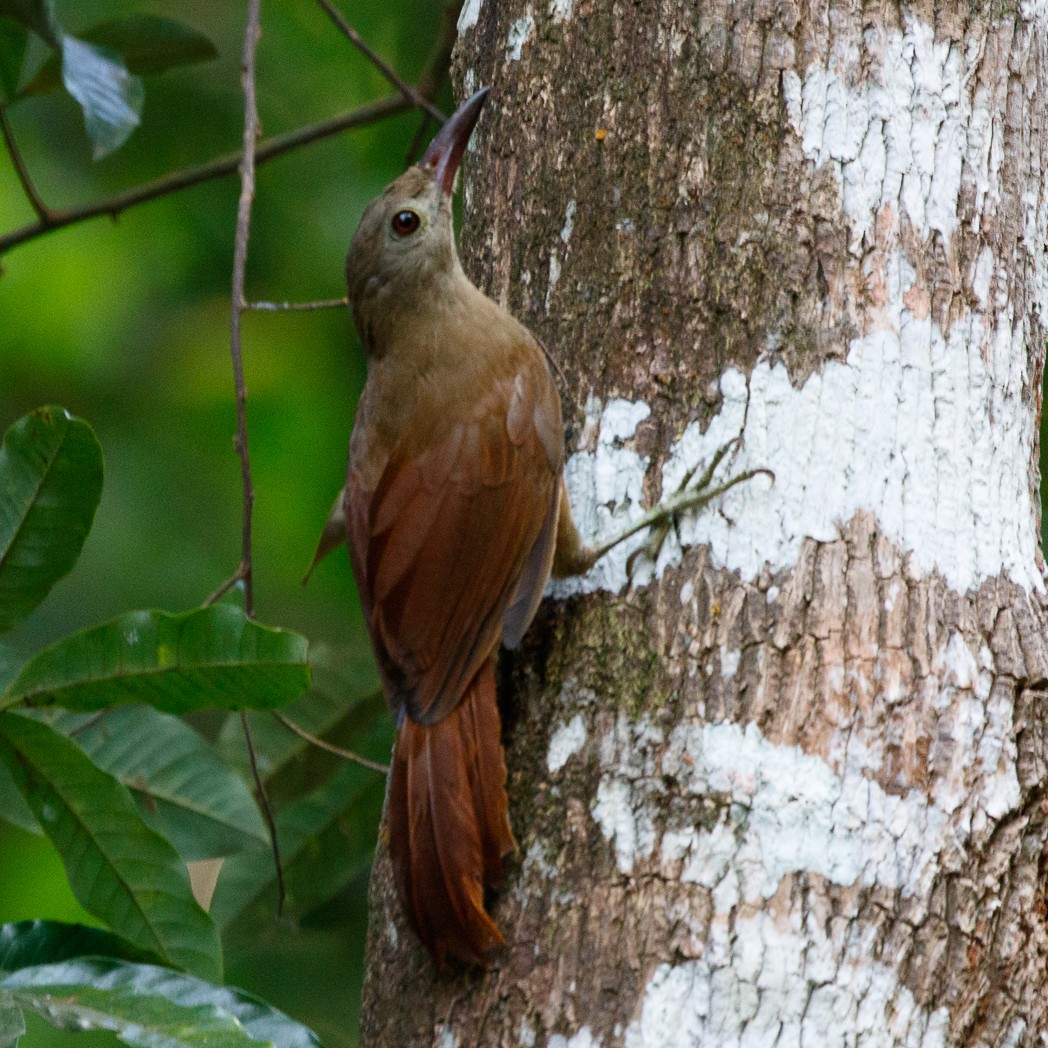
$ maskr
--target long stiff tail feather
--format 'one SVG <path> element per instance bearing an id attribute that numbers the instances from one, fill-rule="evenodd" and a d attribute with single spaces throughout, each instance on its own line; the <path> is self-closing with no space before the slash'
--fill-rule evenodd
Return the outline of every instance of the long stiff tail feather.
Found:
<path id="1" fill-rule="evenodd" d="M 395 877 L 403 908 L 413 928 L 441 967 L 446 955 L 480 965 L 487 952 L 505 941 L 484 907 L 484 889 L 502 880 L 502 857 L 515 846 L 508 822 L 505 763 L 501 742 L 493 660 L 489 660 L 473 679 L 455 709 L 436 725 L 423 726 L 406 717 L 400 727 L 394 751 L 388 806 L 389 846 Z"/>

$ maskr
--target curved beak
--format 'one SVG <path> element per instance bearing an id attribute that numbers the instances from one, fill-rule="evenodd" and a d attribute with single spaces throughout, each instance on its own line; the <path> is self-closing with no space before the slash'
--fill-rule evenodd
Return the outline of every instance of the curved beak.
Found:
<path id="1" fill-rule="evenodd" d="M 485 86 L 464 102 L 446 122 L 432 141 L 418 165 L 422 169 L 433 173 L 434 179 L 444 195 L 452 195 L 456 175 L 469 140 L 491 87 Z"/>

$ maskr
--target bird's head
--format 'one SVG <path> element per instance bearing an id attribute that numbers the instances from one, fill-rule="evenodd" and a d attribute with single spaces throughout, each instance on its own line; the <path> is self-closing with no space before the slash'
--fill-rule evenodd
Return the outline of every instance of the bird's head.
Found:
<path id="1" fill-rule="evenodd" d="M 451 203 L 456 177 L 464 152 L 489 90 L 486 86 L 474 94 L 450 117 L 432 141 L 422 159 L 394 181 L 366 207 L 350 246 L 346 267 L 350 302 L 363 338 L 367 342 L 361 313 L 384 308 L 384 300 L 419 292 L 429 280 L 459 268 L 454 241 Z"/>

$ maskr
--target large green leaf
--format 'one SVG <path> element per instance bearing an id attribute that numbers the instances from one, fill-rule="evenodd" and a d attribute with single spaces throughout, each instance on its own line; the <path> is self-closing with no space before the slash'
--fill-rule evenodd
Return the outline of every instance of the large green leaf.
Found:
<path id="1" fill-rule="evenodd" d="M 0 696 L 0 708 L 23 702 L 33 705 L 58 705 L 71 710 L 92 710 L 144 702 L 166 713 L 180 713 L 210 707 L 241 708 L 272 708 L 288 702 L 309 686 L 306 639 L 289 632 L 260 626 L 235 607 L 222 605 L 177 615 L 156 611 L 137 611 L 63 639 L 34 656 Z"/>
<path id="2" fill-rule="evenodd" d="M 92 145 L 93 159 L 98 160 L 119 148 L 138 125 L 144 100 L 144 88 L 140 77 L 129 72 L 121 56 L 115 51 L 86 42 L 70 35 L 63 35 L 61 39 L 62 67 L 62 80 L 67 91 L 81 106 L 87 133 Z"/>
<path id="3" fill-rule="evenodd" d="M 0 980 L 0 989 L 15 1003 L 35 1011 L 57 1027 L 71 1030 L 104 1029 L 114 1031 L 125 1044 L 150 1048 L 248 1048 L 262 1043 L 284 1048 L 321 1048 L 320 1041 L 310 1030 L 243 991 L 211 985 L 193 977 L 152 966 L 95 958 L 23 969 Z"/>
<path id="4" fill-rule="evenodd" d="M 190 860 L 212 858 L 270 846 L 268 832 L 249 789 L 198 733 L 178 719 L 143 705 L 113 709 L 76 729 L 74 739 L 94 763 L 122 782 L 137 799 L 142 816 L 176 846 L 183 858 Z M 60 730 L 68 731 L 63 721 L 71 721 L 78 715 L 64 714 L 51 723 Z"/>
<path id="5" fill-rule="evenodd" d="M 17 93 L 28 40 L 28 31 L 24 26 L 0 15 L 0 104 L 15 98 Z"/>
<path id="6" fill-rule="evenodd" d="M 0 760 L 0 819 L 24 830 L 38 835 L 42 832 L 36 819 L 7 769 L 6 765 Z"/>
<path id="7" fill-rule="evenodd" d="M 120 54 L 129 73 L 141 75 L 158 74 L 170 68 L 209 61 L 217 57 L 218 53 L 213 43 L 205 36 L 189 26 L 171 19 L 149 14 L 133 14 L 125 17 L 105 21 L 77 33 L 78 39 Z M 52 91 L 62 86 L 61 65 L 57 55 L 52 54 L 22 90 L 21 97 Z"/>
<path id="8" fill-rule="evenodd" d="M 38 823 L 11 777 L 4 764 L 0 761 L 0 818 L 18 827 L 37 834 L 41 832 Z M 7 645 L 0 643 L 0 692 L 17 674 L 23 660 L 14 649 Z"/>
<path id="9" fill-rule="evenodd" d="M 19 671 L 24 660 L 20 654 L 9 645 L 0 643 L 0 692 L 12 681 Z"/>
<path id="10" fill-rule="evenodd" d="M 186 868 L 172 846 L 143 822 L 127 789 L 94 765 L 77 745 L 41 721 L 11 713 L 0 714 L 0 755 L 64 863 L 72 891 L 83 906 L 129 942 L 177 966 L 214 979 L 221 976 L 221 955 L 217 932 L 211 920 L 193 898 Z"/>
<path id="11" fill-rule="evenodd" d="M 58 407 L 43 407 L 18 420 L 6 431 L 0 451 L 0 631 L 8 629 L 31 611 L 75 564 L 94 517 L 102 489 L 102 453 L 90 425 Z"/>
<path id="12" fill-rule="evenodd" d="M 35 32 L 53 46 L 57 46 L 60 31 L 55 17 L 53 0 L 0 0 L 0 15 L 9 18 Z"/>
<path id="13" fill-rule="evenodd" d="M 88 956 L 106 956 L 117 959 L 150 962 L 158 959 L 144 951 L 139 950 L 108 931 L 83 925 L 34 919 L 0 926 L 0 971 L 6 972 Z"/>

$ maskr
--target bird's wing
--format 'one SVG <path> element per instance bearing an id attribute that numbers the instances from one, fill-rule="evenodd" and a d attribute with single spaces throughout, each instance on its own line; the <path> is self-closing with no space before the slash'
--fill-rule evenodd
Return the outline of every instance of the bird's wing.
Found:
<path id="1" fill-rule="evenodd" d="M 547 574 L 529 564 L 538 539 L 555 519 L 559 476 L 547 453 L 546 390 L 523 370 L 513 378 L 495 385 L 468 417 L 453 424 L 434 443 L 410 456 L 393 451 L 372 491 L 365 490 L 361 472 L 351 468 L 347 496 L 350 549 L 375 649 L 394 709 L 423 724 L 437 723 L 455 707 L 468 684 L 499 644 L 506 607 L 519 602 L 522 575 L 529 569 L 524 606 L 532 613 Z M 539 561 L 550 560 L 544 549 Z M 514 635 L 524 630 L 515 622 Z"/>

